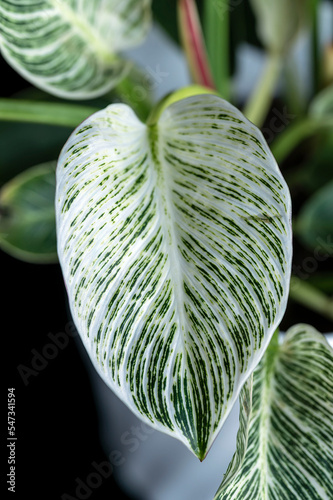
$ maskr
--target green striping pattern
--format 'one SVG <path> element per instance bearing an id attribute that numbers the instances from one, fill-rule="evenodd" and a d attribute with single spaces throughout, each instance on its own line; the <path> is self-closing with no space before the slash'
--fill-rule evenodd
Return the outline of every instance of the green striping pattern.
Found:
<path id="1" fill-rule="evenodd" d="M 333 366 L 333 351 L 324 337 L 309 325 L 300 324 L 293 327 L 288 331 L 282 345 L 270 345 L 264 357 L 254 373 L 252 416 L 250 420 L 248 446 L 243 464 L 237 475 L 231 478 L 226 475 L 214 499 L 217 500 L 331 500 L 333 496 Z"/>
<path id="2" fill-rule="evenodd" d="M 83 99 L 95 97 L 104 94 L 116 85 L 125 76 L 131 64 L 118 57 L 116 53 L 140 42 L 147 32 L 150 22 L 150 0 L 0 0 L 0 45 L 2 54 L 11 66 L 34 85 L 55 95 L 66 98 Z"/>
<path id="3" fill-rule="evenodd" d="M 200 95 L 181 100 L 166 108 L 155 125 L 143 125 L 126 105 L 112 105 L 90 117 L 72 135 L 64 147 L 58 163 L 56 205 L 59 254 L 75 323 L 101 376 L 133 411 L 155 427 L 180 439 L 200 458 L 204 457 L 231 409 L 244 382 L 258 362 L 285 310 L 291 263 L 290 199 L 288 189 L 260 132 L 231 105 L 215 95 Z"/>

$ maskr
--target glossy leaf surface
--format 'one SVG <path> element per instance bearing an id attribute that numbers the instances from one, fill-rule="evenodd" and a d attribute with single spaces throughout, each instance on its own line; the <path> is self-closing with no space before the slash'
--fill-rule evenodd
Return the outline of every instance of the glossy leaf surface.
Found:
<path id="1" fill-rule="evenodd" d="M 217 96 L 207 94 L 189 97 L 169 105 L 148 125 L 142 124 L 127 105 L 113 105 L 93 115 L 74 132 L 65 146 L 58 162 L 56 207 L 57 215 L 58 250 L 74 319 L 86 347 L 99 373 L 120 398 L 137 414 L 153 426 L 180 439 L 199 457 L 203 459 L 231 409 L 243 384 L 258 362 L 284 312 L 288 293 L 291 255 L 290 200 L 287 187 L 261 133 L 235 108 Z"/>

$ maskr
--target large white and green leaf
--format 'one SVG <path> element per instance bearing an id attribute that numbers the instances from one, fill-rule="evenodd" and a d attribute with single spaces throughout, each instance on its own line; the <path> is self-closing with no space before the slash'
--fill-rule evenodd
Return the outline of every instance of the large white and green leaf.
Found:
<path id="1" fill-rule="evenodd" d="M 200 458 L 204 457 L 231 409 L 243 384 L 260 359 L 285 310 L 291 265 L 290 199 L 288 189 L 260 131 L 235 108 L 217 96 L 207 94 L 185 98 L 168 106 L 146 125 L 139 121 L 130 108 L 117 103 L 93 115 L 74 131 L 63 150 L 58 163 L 56 204 L 58 251 L 74 320 L 86 347 L 99 373 L 120 398 L 141 418 L 155 427 L 180 439 Z"/>
<path id="2" fill-rule="evenodd" d="M 130 68 L 130 63 L 118 56 L 118 52 L 139 43 L 145 35 L 150 24 L 150 0 L 24 0 L 0 0 L 0 45 L 2 54 L 9 64 L 34 85 L 60 97 L 82 99 L 92 98 L 104 94 L 112 88 L 123 78 Z"/>
<path id="3" fill-rule="evenodd" d="M 234 477 L 227 472 L 214 500 L 273 500 L 277 499 L 304 500 L 329 500 L 333 498 L 333 377 L 333 350 L 322 335 L 308 325 L 299 324 L 289 330 L 282 345 L 278 345 L 277 340 L 270 345 L 264 357 L 254 372 L 253 399 L 252 415 L 247 429 L 247 421 L 240 421 L 244 433 L 249 432 L 248 446 L 242 466 Z M 243 457 L 241 448 L 235 455 L 233 461 L 239 460 Z"/>

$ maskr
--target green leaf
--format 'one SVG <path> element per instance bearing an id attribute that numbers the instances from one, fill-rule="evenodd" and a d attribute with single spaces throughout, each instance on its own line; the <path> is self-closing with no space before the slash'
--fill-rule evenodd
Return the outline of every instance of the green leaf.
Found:
<path id="1" fill-rule="evenodd" d="M 58 162 L 56 206 L 59 255 L 74 320 L 94 364 L 103 379 L 130 408 L 146 422 L 184 442 L 199 458 L 203 459 L 231 409 L 244 383 L 259 360 L 284 312 L 288 293 L 291 262 L 290 200 L 288 189 L 260 131 L 235 108 L 218 96 L 206 94 L 191 97 L 172 103 L 145 126 L 125 104 L 112 105 L 92 116 L 76 129 L 65 146 Z"/>
<path id="2" fill-rule="evenodd" d="M 331 128 L 323 129 L 319 130 L 315 140 L 311 140 L 305 145 L 306 158 L 302 163 L 298 165 L 286 175 L 287 184 L 291 190 L 296 186 L 301 188 L 304 193 L 311 194 L 328 184 L 332 179 L 333 136 L 333 117 L 331 118 L 332 124 Z"/>
<path id="3" fill-rule="evenodd" d="M 0 192 L 0 248 L 15 257 L 28 262 L 43 263 L 57 262 L 54 200 L 55 196 L 55 170 L 56 162 L 50 162 L 32 168 L 20 174 L 5 185 Z"/>
<path id="4" fill-rule="evenodd" d="M 34 85 L 60 97 L 75 99 L 87 99 L 104 94 L 116 85 L 126 74 L 132 64 L 115 55 L 120 51 L 136 45 L 143 39 L 150 24 L 150 0 L 105 0 L 85 1 L 73 0 L 69 2 L 65 0 L 27 0 L 23 3 L 18 0 L 0 3 L 0 44 L 3 56 L 14 69 Z"/>
<path id="5" fill-rule="evenodd" d="M 271 500 L 275 499 L 330 500 L 333 496 L 333 479 L 332 475 L 333 445 L 332 417 L 333 413 L 333 351 L 324 337 L 309 325 L 300 324 L 293 327 L 288 331 L 282 345 L 271 344 L 253 375 L 253 400 L 252 415 L 250 421 L 248 446 L 242 466 L 237 474 L 229 481 L 226 475 L 216 495 L 214 500 Z"/>
<path id="6" fill-rule="evenodd" d="M 333 83 L 320 92 L 313 100 L 310 106 L 309 111 L 310 115 L 316 117 L 333 116 Z"/>
<path id="7" fill-rule="evenodd" d="M 230 66 L 229 62 L 230 42 L 230 14 L 233 9 L 228 0 L 221 0 L 217 3 L 216 0 L 205 0 L 203 8 L 203 22 L 205 38 L 207 46 L 207 51 L 214 79 L 215 85 L 221 96 L 227 100 L 230 99 Z"/>
<path id="8" fill-rule="evenodd" d="M 303 243 L 308 247 L 313 249 L 318 247 L 320 240 L 326 241 L 328 237 L 333 234 L 333 180 L 327 185 L 318 191 L 303 205 L 296 222 L 297 233 Z M 331 245 L 333 251 L 333 242 Z"/>
<path id="9" fill-rule="evenodd" d="M 0 179 L 0 185 L 6 183 L 16 175 L 33 166 L 47 162 L 51 158 L 57 158 L 65 142 L 68 138 L 73 129 L 54 126 L 47 126 L 39 124 L 33 124 L 9 122 L 0 122 L 0 146 L 1 156 Z M 20 147 L 16 147 L 19 143 Z"/>

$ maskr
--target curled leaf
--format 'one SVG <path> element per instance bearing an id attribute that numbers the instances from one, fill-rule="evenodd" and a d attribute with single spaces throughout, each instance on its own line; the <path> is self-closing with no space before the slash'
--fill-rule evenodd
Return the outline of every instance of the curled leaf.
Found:
<path id="1" fill-rule="evenodd" d="M 55 195 L 55 170 L 56 162 L 49 162 L 29 169 L 20 174 L 3 186 L 0 192 L 0 247 L 12 256 L 28 262 L 41 263 L 57 262 L 57 253 L 54 203 Z"/>

